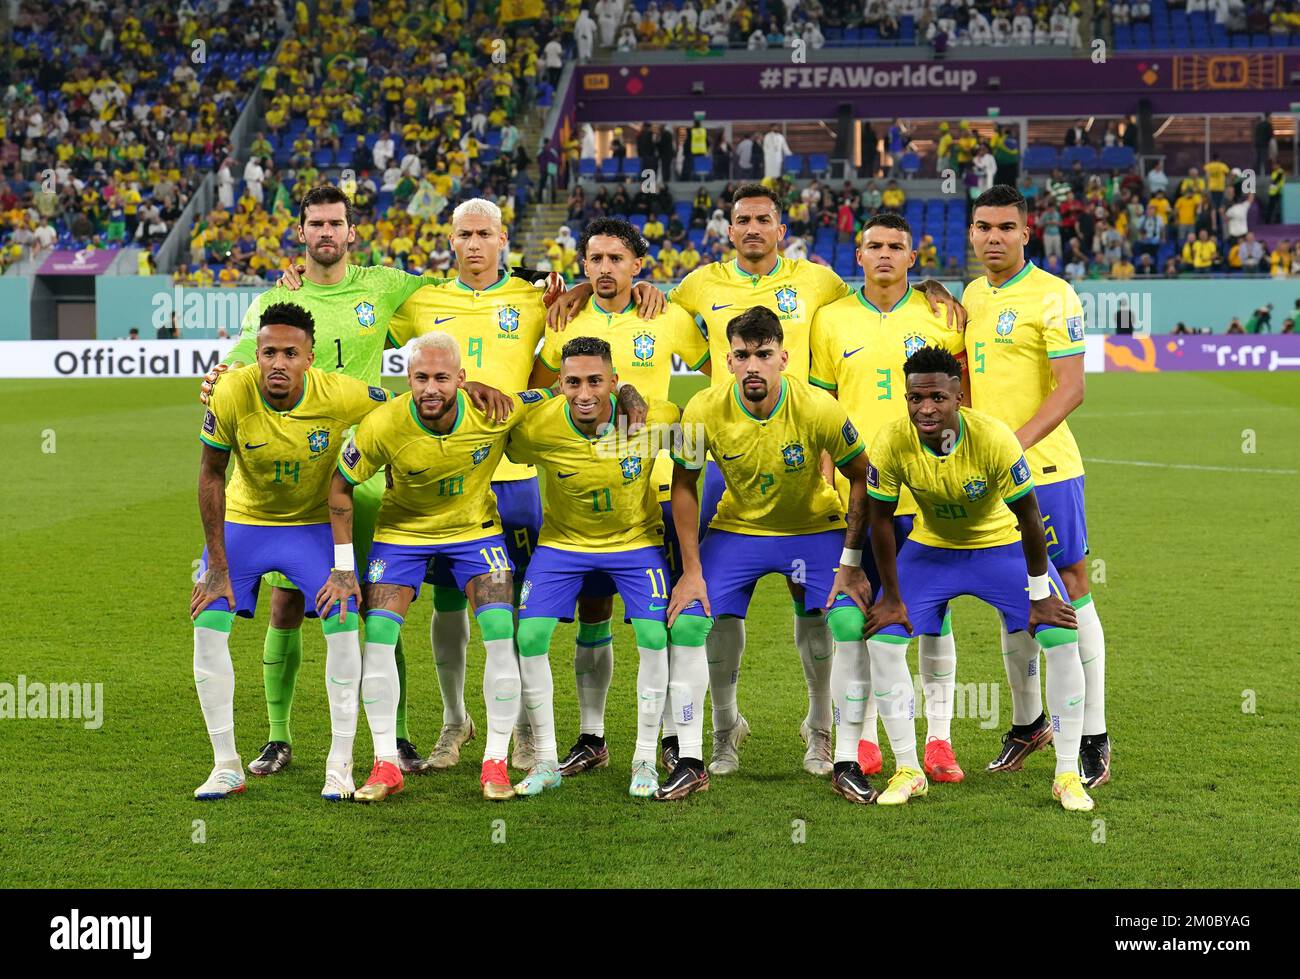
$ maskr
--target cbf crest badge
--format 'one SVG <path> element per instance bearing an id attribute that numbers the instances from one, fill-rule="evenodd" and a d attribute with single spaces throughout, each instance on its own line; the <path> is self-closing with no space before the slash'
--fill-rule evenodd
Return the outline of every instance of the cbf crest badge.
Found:
<path id="1" fill-rule="evenodd" d="M 655 346 L 655 337 L 644 333 L 637 336 L 633 339 L 633 347 L 634 357 L 639 361 L 648 361 L 653 358 Z"/>
<path id="2" fill-rule="evenodd" d="M 472 464 L 476 466 L 483 462 L 489 456 L 491 449 L 491 445 L 485 445 L 477 448 L 473 451 L 471 458 Z"/>
<path id="3" fill-rule="evenodd" d="M 973 477 L 964 484 L 963 488 L 966 493 L 969 500 L 973 502 L 978 500 L 987 494 L 987 481 L 977 477 Z"/>
<path id="4" fill-rule="evenodd" d="M 911 334 L 904 338 L 903 345 L 904 345 L 905 359 L 909 358 L 922 348 L 926 346 L 926 339 L 918 334 Z"/>
<path id="5" fill-rule="evenodd" d="M 804 465 L 806 458 L 804 447 L 798 443 L 791 443 L 782 447 L 782 454 L 783 460 L 788 470 L 793 470 L 798 469 Z"/>
<path id="6" fill-rule="evenodd" d="M 1004 310 L 999 315 L 996 326 L 997 335 L 1006 336 L 1012 332 L 1017 315 L 1016 311 L 1012 310 Z"/>
<path id="7" fill-rule="evenodd" d="M 642 459 L 638 456 L 628 456 L 620 461 L 620 466 L 624 480 L 630 482 L 638 478 L 642 471 Z"/>
<path id="8" fill-rule="evenodd" d="M 367 573 L 367 580 L 371 583 L 376 583 L 382 580 L 386 567 L 386 562 L 381 559 L 374 559 L 369 562 Z"/>
<path id="9" fill-rule="evenodd" d="M 515 305 L 498 306 L 498 327 L 501 332 L 509 334 L 515 333 L 518 329 L 520 321 L 520 311 Z"/>
<path id="10" fill-rule="evenodd" d="M 796 310 L 798 303 L 797 290 L 790 286 L 784 286 L 777 290 L 775 294 L 778 310 L 783 313 L 792 314 Z"/>
<path id="11" fill-rule="evenodd" d="M 376 322 L 376 318 L 375 307 L 370 302 L 362 301 L 354 307 L 358 322 L 363 328 L 368 328 L 374 326 Z"/>
<path id="12" fill-rule="evenodd" d="M 330 435 L 330 431 L 323 429 L 319 429 L 309 433 L 307 437 L 308 444 L 312 453 L 317 454 L 325 452 L 329 445 Z"/>

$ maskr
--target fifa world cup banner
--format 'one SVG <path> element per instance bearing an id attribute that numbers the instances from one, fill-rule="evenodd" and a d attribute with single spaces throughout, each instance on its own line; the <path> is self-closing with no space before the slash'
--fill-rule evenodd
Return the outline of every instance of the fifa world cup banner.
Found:
<path id="1" fill-rule="evenodd" d="M 1106 337 L 1105 342 L 1105 371 L 1161 372 L 1166 371 L 1271 371 L 1300 369 L 1300 334 L 1259 335 L 1228 334 L 1162 335 Z"/>
<path id="2" fill-rule="evenodd" d="M 38 275 L 99 275 L 108 271 L 119 252 L 119 248 L 107 248 L 103 249 L 55 249 L 39 268 Z"/>

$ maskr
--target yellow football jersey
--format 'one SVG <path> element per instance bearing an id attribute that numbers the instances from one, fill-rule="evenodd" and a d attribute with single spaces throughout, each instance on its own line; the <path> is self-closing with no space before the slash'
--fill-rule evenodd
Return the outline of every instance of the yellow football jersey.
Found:
<path id="1" fill-rule="evenodd" d="M 903 297 L 889 310 L 880 310 L 866 299 L 863 289 L 818 310 L 811 328 L 812 366 L 809 379 L 813 385 L 835 392 L 868 446 L 883 426 L 907 414 L 903 365 L 913 352 L 925 346 L 939 347 L 964 358 L 964 340 L 962 333 L 947 327 L 945 312 L 933 313 L 923 295 L 909 287 Z M 909 491 L 903 490 L 897 511 L 901 516 L 916 512 Z M 847 507 L 847 482 L 837 475 L 836 484 L 843 502 Z"/>
<path id="2" fill-rule="evenodd" d="M 1016 517 L 1007 505 L 1035 488 L 1028 464 L 1013 431 L 1004 423 L 985 413 L 963 407 L 959 409 L 958 437 L 951 452 L 941 457 L 923 444 L 910 418 L 900 418 L 882 428 L 869 449 L 868 493 L 879 500 L 898 500 L 902 486 L 910 488 L 917 502 L 917 513 L 909 539 L 930 546 L 957 549 L 987 548 L 1020 541 Z"/>
<path id="3" fill-rule="evenodd" d="M 512 431 L 505 450 L 511 459 L 537 464 L 544 472 L 543 521 L 539 544 L 574 551 L 619 551 L 662 545 L 664 538 L 662 517 L 650 464 L 659 446 L 670 444 L 671 428 L 679 418 L 679 408 L 663 400 L 650 400 L 646 426 L 630 439 L 615 426 L 599 438 L 589 438 L 574 426 L 567 399 L 559 397 L 537 410 Z"/>
<path id="4" fill-rule="evenodd" d="M 304 393 L 297 404 L 285 412 L 274 409 L 263 399 L 259 384 L 260 370 L 256 364 L 232 370 L 213 388 L 199 438 L 210 447 L 231 452 L 236 466 L 225 491 L 227 521 L 260 525 L 298 525 L 328 522 L 328 492 L 339 447 L 348 430 L 390 398 L 386 391 L 345 375 L 309 368 L 304 377 Z"/>
<path id="5" fill-rule="evenodd" d="M 605 311 L 594 298 L 561 332 L 548 329 L 539 358 L 548 369 L 559 371 L 563 345 L 576 336 L 593 336 L 610 342 L 615 371 L 622 383 L 631 383 L 647 401 L 668 401 L 672 373 L 672 356 L 678 357 L 692 370 L 697 370 L 710 359 L 709 345 L 692 316 L 677 304 L 669 303 L 661 314 L 652 321 L 641 321 L 633 304 L 615 314 Z M 662 452 L 655 462 L 651 478 L 662 501 L 669 498 L 672 474 L 672 460 Z"/>
<path id="6" fill-rule="evenodd" d="M 420 421 L 410 392 L 395 398 L 361 424 L 339 459 L 339 471 L 353 484 L 363 483 L 382 467 L 388 464 L 391 486 L 386 490 L 376 522 L 374 540 L 383 543 L 426 544 L 432 541 L 451 543 L 476 539 L 502 531 L 495 498 L 490 486 L 509 432 L 524 420 L 533 409 L 553 396 L 549 390 L 532 390 L 510 395 L 514 408 L 506 420 L 496 424 L 475 408 L 463 391 L 457 391 L 457 421 L 447 435 L 436 434 Z"/>
<path id="7" fill-rule="evenodd" d="M 415 292 L 389 320 L 389 337 L 394 346 L 403 347 L 411 338 L 435 331 L 445 331 L 457 339 L 461 346 L 462 365 L 468 381 L 478 381 L 508 393 L 526 389 L 547 318 L 542 291 L 524 280 L 506 274 L 485 290 L 477 291 L 465 286 L 459 278 L 440 284 L 427 285 Z M 503 459 L 493 476 L 495 482 L 534 478 L 535 470 Z"/>
<path id="8" fill-rule="evenodd" d="M 737 382 L 727 387 L 712 387 L 696 394 L 686 406 L 681 422 L 682 440 L 673 450 L 673 460 L 691 470 L 703 468 L 706 447 L 721 469 L 726 485 L 710 527 L 741 534 L 771 536 L 806 534 L 845 528 L 839 496 L 820 474 L 821 452 L 826 451 L 839 467 L 866 449 L 844 408 L 828 394 L 795 377 L 783 373 L 778 403 L 768 419 L 757 419 L 745 406 Z"/>
<path id="9" fill-rule="evenodd" d="M 1000 287 L 992 287 L 984 276 L 967 285 L 961 300 L 968 312 L 965 338 L 974 408 L 1002 420 L 1015 431 L 1030 419 L 1057 385 L 1050 365 L 1053 359 L 1084 354 L 1085 321 L 1080 301 L 1071 284 L 1027 262 L 1023 270 Z M 1037 484 L 1045 485 L 1080 476 L 1084 471 L 1079 450 L 1066 421 L 1025 453 Z"/>
<path id="10" fill-rule="evenodd" d="M 711 263 L 692 272 L 669 293 L 669 299 L 704 321 L 713 365 L 712 387 L 728 388 L 735 380 L 728 371 L 726 356 L 730 349 L 725 330 L 729 321 L 752 306 L 762 305 L 772 309 L 780 319 L 784 336 L 783 347 L 789 354 L 787 372 L 802 381 L 806 380 L 810 362 L 809 333 L 812 320 L 818 309 L 849 294 L 848 286 L 830 269 L 807 260 L 789 259 L 778 256 L 772 271 L 765 275 L 751 275 L 741 270 L 737 262 Z"/>

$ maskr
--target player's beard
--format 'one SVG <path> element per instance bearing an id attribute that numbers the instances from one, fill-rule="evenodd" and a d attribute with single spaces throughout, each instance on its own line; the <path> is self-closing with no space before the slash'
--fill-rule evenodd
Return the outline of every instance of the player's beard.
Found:
<path id="1" fill-rule="evenodd" d="M 307 248 L 308 255 L 317 265 L 327 268 L 332 266 L 342 260 L 346 260 L 347 252 L 347 244 L 340 243 L 335 245 L 334 250 L 323 254 L 316 248 L 311 247 Z"/>
<path id="2" fill-rule="evenodd" d="M 751 387 L 748 379 L 743 380 L 741 384 L 741 391 L 746 400 L 757 405 L 767 398 L 769 390 L 769 386 L 766 380 L 762 378 L 756 378 L 757 383 L 761 385 L 761 389 L 755 387 Z"/>
<path id="3" fill-rule="evenodd" d="M 608 279 L 597 279 L 595 286 L 594 285 L 596 295 L 603 300 L 609 300 L 616 296 L 620 290 L 618 284 L 613 278 Z"/>
<path id="4" fill-rule="evenodd" d="M 444 400 L 439 408 L 435 409 L 437 413 L 432 415 L 426 413 L 426 406 L 423 400 L 416 400 L 416 408 L 422 422 L 429 423 L 435 423 L 445 416 L 447 412 L 453 410 L 456 404 L 456 397 L 454 393 L 451 397 Z"/>

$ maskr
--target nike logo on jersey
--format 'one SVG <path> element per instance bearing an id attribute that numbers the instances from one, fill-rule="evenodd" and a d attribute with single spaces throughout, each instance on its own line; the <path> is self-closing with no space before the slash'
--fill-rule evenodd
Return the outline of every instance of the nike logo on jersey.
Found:
<path id="1" fill-rule="evenodd" d="M 851 351 L 843 351 L 843 358 L 848 358 L 852 356 L 859 351 L 864 348 L 862 346 Z"/>
<path id="2" fill-rule="evenodd" d="M 712 310 L 716 311 L 728 308 L 735 304 L 726 304 L 722 305 L 714 304 L 712 306 Z"/>
<path id="3" fill-rule="evenodd" d="M 262 447 L 268 444 L 268 442 L 259 443 L 255 445 L 247 442 L 244 442 L 244 449 L 250 450 Z"/>
<path id="4" fill-rule="evenodd" d="M 420 470 L 412 471 L 408 471 L 407 476 L 413 476 L 421 474 L 427 471 L 430 467 L 426 467 Z"/>
<path id="5" fill-rule="evenodd" d="M 577 474 L 577 471 L 567 473 L 557 473 L 557 477 L 560 479 L 565 479 Z"/>
<path id="6" fill-rule="evenodd" d="M 654 611 L 658 611 L 667 609 L 667 605 L 656 605 L 652 604 L 648 606 L 649 610 Z"/>
<path id="7" fill-rule="evenodd" d="M 435 318 L 434 325 L 439 325 L 448 321 L 455 318 L 455 316 L 449 316 L 445 317 Z"/>
<path id="8" fill-rule="evenodd" d="M 745 453 L 740 453 L 733 455 L 723 455 L 723 461 L 732 461 L 741 457 Z"/>

